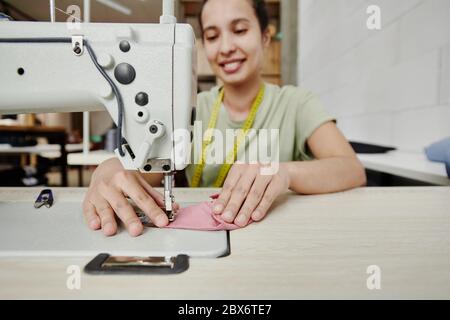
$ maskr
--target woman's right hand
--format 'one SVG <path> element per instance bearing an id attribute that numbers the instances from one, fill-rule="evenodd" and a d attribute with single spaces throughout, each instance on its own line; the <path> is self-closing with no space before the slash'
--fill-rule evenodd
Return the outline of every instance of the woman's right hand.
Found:
<path id="1" fill-rule="evenodd" d="M 143 226 L 132 206 L 129 202 L 126 197 L 131 198 L 135 203 L 151 220 L 157 227 L 165 227 L 169 222 L 167 216 L 161 207 L 164 208 L 164 200 L 163 195 L 154 189 L 147 182 L 137 171 L 128 171 L 123 168 L 117 157 L 106 161 L 99 165 L 93 174 L 90 185 L 83 201 L 83 212 L 88 226 L 93 230 L 101 229 L 106 236 L 111 236 L 116 233 L 118 227 L 115 215 L 123 222 L 127 230 L 131 236 L 139 236 L 143 231 Z M 174 210 L 178 209 L 178 205 L 174 204 Z"/>

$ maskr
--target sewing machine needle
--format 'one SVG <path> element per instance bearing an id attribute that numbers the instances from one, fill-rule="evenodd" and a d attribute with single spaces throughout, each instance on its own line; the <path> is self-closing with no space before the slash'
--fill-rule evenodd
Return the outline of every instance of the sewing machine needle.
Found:
<path id="1" fill-rule="evenodd" d="M 173 221 L 174 219 L 172 203 L 173 204 L 174 197 L 173 199 L 172 189 L 173 173 L 165 173 L 164 176 L 164 198 L 165 210 L 168 217 L 169 221 Z"/>

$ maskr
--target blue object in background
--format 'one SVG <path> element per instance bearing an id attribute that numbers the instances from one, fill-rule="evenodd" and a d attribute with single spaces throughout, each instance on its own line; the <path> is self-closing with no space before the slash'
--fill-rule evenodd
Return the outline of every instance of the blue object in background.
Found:
<path id="1" fill-rule="evenodd" d="M 12 21 L 13 19 L 8 15 L 2 12 L 0 12 L 0 20 L 5 20 Z"/>
<path id="2" fill-rule="evenodd" d="M 448 137 L 429 146 L 425 148 L 425 153 L 428 159 L 431 161 L 441 162 L 445 164 L 447 173 L 447 175 L 450 179 L 450 137 Z"/>

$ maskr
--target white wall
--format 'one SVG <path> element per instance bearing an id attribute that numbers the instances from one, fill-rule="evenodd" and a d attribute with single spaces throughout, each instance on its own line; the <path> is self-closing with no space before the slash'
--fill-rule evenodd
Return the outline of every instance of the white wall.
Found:
<path id="1" fill-rule="evenodd" d="M 299 11 L 300 22 L 299 47 L 300 56 L 298 75 L 299 84 L 317 93 L 329 111 L 337 117 L 339 126 L 349 140 L 396 146 L 404 150 L 418 151 L 430 143 L 450 135 L 450 0 L 301 0 Z M 368 16 L 366 10 L 369 5 L 378 5 L 381 9 L 382 30 L 368 30 L 366 23 Z"/>

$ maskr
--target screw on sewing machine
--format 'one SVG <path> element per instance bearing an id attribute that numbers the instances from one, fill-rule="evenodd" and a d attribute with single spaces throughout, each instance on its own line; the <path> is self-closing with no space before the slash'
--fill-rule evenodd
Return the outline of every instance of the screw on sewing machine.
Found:
<path id="1" fill-rule="evenodd" d="M 155 125 L 151 125 L 149 129 L 152 134 L 156 134 L 158 131 L 158 127 Z"/>
<path id="2" fill-rule="evenodd" d="M 75 55 L 78 56 L 82 55 L 83 51 L 84 51 L 83 36 L 74 35 L 73 37 L 72 35 L 72 49 Z"/>
<path id="3" fill-rule="evenodd" d="M 81 49 L 78 42 L 76 42 L 75 45 L 74 51 L 76 54 L 80 54 L 81 53 Z"/>
<path id="4" fill-rule="evenodd" d="M 53 205 L 53 195 L 51 189 L 43 189 L 40 193 L 34 204 L 34 207 L 37 209 L 45 205 L 48 209 L 49 208 Z"/>

